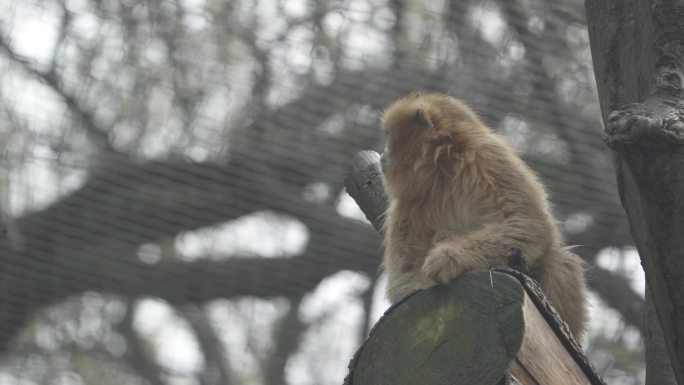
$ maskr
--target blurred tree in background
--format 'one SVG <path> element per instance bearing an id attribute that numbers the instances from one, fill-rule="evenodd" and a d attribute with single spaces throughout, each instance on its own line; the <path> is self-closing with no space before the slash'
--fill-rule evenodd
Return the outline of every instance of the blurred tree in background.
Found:
<path id="1" fill-rule="evenodd" d="M 343 177 L 355 151 L 383 147 L 377 121 L 381 107 L 417 87 L 446 92 L 468 101 L 490 126 L 502 133 L 540 174 L 549 189 L 556 214 L 576 252 L 588 261 L 593 306 L 591 330 L 583 345 L 608 382 L 637 385 L 643 381 L 640 329 L 644 282 L 616 191 L 610 156 L 600 139 L 601 126 L 582 1 L 502 0 L 495 1 L 319 0 L 222 1 L 212 0 L 8 0 L 0 4 L 0 193 L 5 231 L 0 242 L 0 382 L 28 384 L 341 384 L 349 359 L 385 306 L 379 267 L 380 241 L 343 189 Z"/>

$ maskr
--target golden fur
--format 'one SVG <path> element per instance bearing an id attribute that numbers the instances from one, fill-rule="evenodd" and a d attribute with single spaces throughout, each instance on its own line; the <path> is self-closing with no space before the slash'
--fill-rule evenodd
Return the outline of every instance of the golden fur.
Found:
<path id="1" fill-rule="evenodd" d="M 388 297 L 392 304 L 414 291 L 446 282 L 466 271 L 481 270 L 507 265 L 506 256 L 514 247 L 520 248 L 528 266 L 527 273 L 538 281 L 550 300 L 578 338 L 583 334 L 586 320 L 586 302 L 584 268 L 581 259 L 563 248 L 563 240 L 550 213 L 544 188 L 535 175 L 504 141 L 481 122 L 471 109 L 455 98 L 443 94 L 415 92 L 392 104 L 383 115 L 382 122 L 388 141 L 383 158 L 384 182 L 391 199 L 385 220 L 385 243 L 384 266 L 388 275 Z"/>

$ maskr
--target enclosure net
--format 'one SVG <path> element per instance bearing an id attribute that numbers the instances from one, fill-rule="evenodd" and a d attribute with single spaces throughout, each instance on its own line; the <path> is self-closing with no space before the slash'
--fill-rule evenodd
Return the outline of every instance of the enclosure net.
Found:
<path id="1" fill-rule="evenodd" d="M 601 140 L 601 123 L 582 1 L 501 0 L 497 1 L 316 0 L 223 1 L 209 0 L 8 0 L 0 3 L 0 198 L 4 232 L 0 240 L 0 384 L 341 384 L 350 358 L 387 305 L 383 297 L 379 238 L 345 190 L 343 180 L 355 151 L 384 147 L 377 115 L 391 101 L 417 88 L 444 92 L 463 99 L 535 169 L 548 188 L 554 211 L 570 245 L 588 262 L 593 305 L 591 328 L 583 346 L 608 382 L 626 384 L 643 382 L 639 331 L 643 290 L 624 215 L 617 197 L 610 153 Z"/>

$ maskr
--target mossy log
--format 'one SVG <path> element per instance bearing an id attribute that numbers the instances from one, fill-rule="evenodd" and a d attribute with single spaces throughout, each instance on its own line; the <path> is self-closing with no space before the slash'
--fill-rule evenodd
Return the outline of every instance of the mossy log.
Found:
<path id="1" fill-rule="evenodd" d="M 353 358 L 345 385 L 450 385 L 547 384 L 551 385 L 604 384 L 578 350 L 575 342 L 567 339 L 567 330 L 549 324 L 527 292 L 519 274 L 505 270 L 464 273 L 451 283 L 415 293 L 389 309 L 372 330 L 368 339 Z"/>

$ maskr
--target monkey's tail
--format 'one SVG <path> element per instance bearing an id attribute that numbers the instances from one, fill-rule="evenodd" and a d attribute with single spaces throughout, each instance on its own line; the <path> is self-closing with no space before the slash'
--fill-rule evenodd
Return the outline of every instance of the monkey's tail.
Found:
<path id="1" fill-rule="evenodd" d="M 586 266 L 582 259 L 568 250 L 561 248 L 552 253 L 540 267 L 538 278 L 540 284 L 546 295 L 563 319 L 568 325 L 578 341 L 580 341 L 585 330 L 587 319 L 587 303 L 585 273 Z"/>

